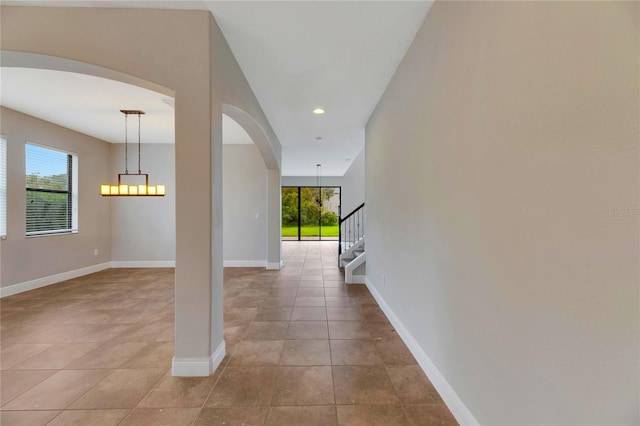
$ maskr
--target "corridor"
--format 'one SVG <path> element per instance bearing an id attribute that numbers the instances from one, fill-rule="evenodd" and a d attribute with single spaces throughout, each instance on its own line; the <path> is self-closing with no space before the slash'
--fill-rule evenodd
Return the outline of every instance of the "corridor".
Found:
<path id="1" fill-rule="evenodd" d="M 215 374 L 206 378 L 180 378 L 169 375 L 173 351 L 173 269 L 113 269 L 1 299 L 1 425 L 235 425 L 453 425 L 457 423 L 364 285 L 345 285 L 342 273 L 337 267 L 335 242 L 283 242 L 284 269 L 272 272 L 261 268 L 225 268 L 225 336 L 227 355 Z"/>

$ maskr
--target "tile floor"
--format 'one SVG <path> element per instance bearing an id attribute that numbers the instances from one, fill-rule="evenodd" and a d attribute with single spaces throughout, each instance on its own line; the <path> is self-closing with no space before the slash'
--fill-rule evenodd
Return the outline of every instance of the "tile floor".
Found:
<path id="1" fill-rule="evenodd" d="M 345 285 L 342 273 L 336 266 L 336 243 L 324 242 L 283 242 L 285 266 L 280 272 L 254 268 L 225 269 L 225 337 L 228 355 L 213 376 L 202 378 L 179 378 L 169 375 L 173 350 L 173 269 L 113 269 L 2 299 L 0 303 L 0 422 L 3 426 L 54 425 L 307 425 L 452 425 L 456 422 L 364 285 Z"/>

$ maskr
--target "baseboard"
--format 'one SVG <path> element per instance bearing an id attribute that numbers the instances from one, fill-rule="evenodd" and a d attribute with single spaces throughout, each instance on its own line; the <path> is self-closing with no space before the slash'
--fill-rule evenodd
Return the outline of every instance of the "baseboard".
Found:
<path id="1" fill-rule="evenodd" d="M 271 270 L 277 270 L 281 269 L 284 265 L 284 261 L 282 260 L 279 262 L 268 262 L 266 266 L 266 269 Z"/>
<path id="2" fill-rule="evenodd" d="M 366 284 L 365 279 L 366 281 L 366 277 L 362 275 L 355 275 L 351 277 L 351 282 L 349 283 L 347 283 L 347 285 L 352 284 Z"/>
<path id="3" fill-rule="evenodd" d="M 236 261 L 232 260 L 223 260 L 223 267 L 260 267 L 264 268 L 268 265 L 266 261 L 253 260 L 240 260 Z"/>
<path id="4" fill-rule="evenodd" d="M 111 261 L 99 264 L 93 265 L 87 267 L 52 275 L 29 281 L 24 282 L 9 286 L 0 288 L 0 298 L 5 297 L 32 290 L 53 284 L 75 278 L 111 268 Z"/>
<path id="5" fill-rule="evenodd" d="M 175 268 L 175 261 L 111 261 L 111 268 Z"/>
<path id="6" fill-rule="evenodd" d="M 386 303 L 371 281 L 366 276 L 365 284 L 398 333 L 440 395 L 445 403 L 460 425 L 479 425 L 478 422 L 454 390 L 410 333 L 391 309 Z"/>
<path id="7" fill-rule="evenodd" d="M 211 375 L 218 367 L 222 361 L 225 355 L 225 343 L 224 339 L 209 358 L 178 358 L 174 357 L 172 363 L 172 375 L 179 377 L 205 377 Z"/>
<path id="8" fill-rule="evenodd" d="M 214 352 L 210 358 L 211 360 L 211 373 L 215 372 L 222 362 L 226 354 L 226 344 L 224 338 Z"/>
<path id="9" fill-rule="evenodd" d="M 113 261 L 94 265 L 87 267 L 52 275 L 29 281 L 5 287 L 0 287 L 0 298 L 6 297 L 27 291 L 32 290 L 82 276 L 112 268 L 154 268 L 175 267 L 175 261 Z"/>

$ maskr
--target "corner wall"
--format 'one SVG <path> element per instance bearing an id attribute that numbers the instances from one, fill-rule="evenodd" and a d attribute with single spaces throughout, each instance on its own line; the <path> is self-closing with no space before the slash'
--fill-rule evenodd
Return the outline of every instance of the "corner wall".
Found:
<path id="1" fill-rule="evenodd" d="M 463 404 L 451 409 L 460 416 L 467 408 L 472 415 L 458 420 L 490 425 L 591 424 L 640 424 L 638 291 L 639 121 L 639 4 L 592 2 L 436 2 L 366 126 L 367 279 L 415 340 L 421 360 L 430 362 L 453 390 L 449 401 Z"/>
<path id="2" fill-rule="evenodd" d="M 257 266 L 266 267 L 267 233 L 267 169 L 258 149 L 254 144 L 228 144 L 223 146 L 223 250 L 225 266 Z"/>
<path id="3" fill-rule="evenodd" d="M 351 165 L 342 178 L 342 206 L 341 210 L 343 218 L 365 201 L 365 149 L 363 149 L 353 161 Z"/>
<path id="4" fill-rule="evenodd" d="M 112 178 L 109 166 L 109 143 L 6 108 L 2 106 L 0 132 L 7 137 L 8 168 L 7 173 L 7 239 L 0 241 L 2 252 L 0 263 L 2 281 L 0 285 L 2 288 L 102 264 L 110 261 L 110 237 L 109 200 L 100 197 L 99 184 Z M 25 142 L 32 142 L 78 154 L 79 233 L 26 238 Z M 93 255 L 96 248 L 99 254 Z"/>

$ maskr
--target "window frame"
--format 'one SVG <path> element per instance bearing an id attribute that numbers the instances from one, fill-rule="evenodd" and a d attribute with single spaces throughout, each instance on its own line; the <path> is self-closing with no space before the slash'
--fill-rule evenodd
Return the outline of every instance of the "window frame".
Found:
<path id="1" fill-rule="evenodd" d="M 7 197 L 8 193 L 7 182 L 8 154 L 7 155 L 8 145 L 8 139 L 5 134 L 0 134 L 0 240 L 6 239 L 7 235 Z"/>
<path id="2" fill-rule="evenodd" d="M 26 195 L 30 192 L 56 194 L 67 194 L 66 209 L 67 215 L 66 220 L 66 227 L 63 229 L 54 229 L 35 231 L 28 231 L 27 228 L 28 221 L 26 208 L 25 211 L 25 233 L 27 238 L 45 236 L 74 234 L 78 233 L 78 155 L 70 151 L 30 141 L 25 141 L 25 208 L 27 199 Z M 27 147 L 28 145 L 43 149 L 58 152 L 66 155 L 66 163 L 67 186 L 66 190 L 62 190 L 43 188 L 31 188 L 27 186 Z"/>

